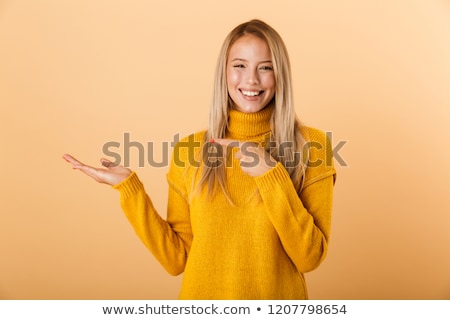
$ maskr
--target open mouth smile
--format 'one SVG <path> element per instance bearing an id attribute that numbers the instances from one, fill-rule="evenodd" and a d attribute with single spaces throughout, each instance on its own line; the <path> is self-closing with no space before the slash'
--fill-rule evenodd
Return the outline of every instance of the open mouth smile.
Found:
<path id="1" fill-rule="evenodd" d="M 246 96 L 251 97 L 255 97 L 260 95 L 265 91 L 254 91 L 240 90 L 243 95 Z"/>

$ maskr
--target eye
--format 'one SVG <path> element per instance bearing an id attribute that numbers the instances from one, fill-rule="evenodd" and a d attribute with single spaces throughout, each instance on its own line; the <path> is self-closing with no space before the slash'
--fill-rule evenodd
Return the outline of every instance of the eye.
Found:
<path id="1" fill-rule="evenodd" d="M 242 64 L 237 64 L 232 67 L 236 68 L 242 68 L 246 67 Z"/>
<path id="2" fill-rule="evenodd" d="M 273 69 L 273 67 L 268 65 L 264 66 L 261 66 L 260 69 L 264 71 L 272 71 Z"/>

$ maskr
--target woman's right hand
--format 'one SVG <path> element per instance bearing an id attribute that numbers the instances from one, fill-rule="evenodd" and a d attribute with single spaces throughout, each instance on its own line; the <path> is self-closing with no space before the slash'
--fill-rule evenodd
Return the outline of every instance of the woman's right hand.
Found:
<path id="1" fill-rule="evenodd" d="M 73 169 L 78 169 L 98 182 L 106 184 L 113 186 L 118 184 L 127 178 L 131 174 L 131 170 L 120 165 L 117 165 L 107 159 L 101 158 L 100 161 L 105 168 L 95 168 L 84 164 L 68 154 L 64 154 L 62 158 L 73 165 Z"/>

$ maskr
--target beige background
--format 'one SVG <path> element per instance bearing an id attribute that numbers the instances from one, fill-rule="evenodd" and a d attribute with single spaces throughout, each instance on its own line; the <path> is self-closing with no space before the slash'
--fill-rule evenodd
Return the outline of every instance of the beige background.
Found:
<path id="1" fill-rule="evenodd" d="M 450 299 L 450 198 L 449 189 L 450 85 L 450 2 L 446 0 L 415 0 L 225 1 L 194 0 L 190 1 L 48 0 L 2 0 L 0 4 L 0 173 L 0 299 L 176 299 L 181 278 L 169 276 L 139 241 L 120 210 L 117 192 L 73 170 L 61 159 L 62 153 L 70 153 L 90 164 L 98 164 L 104 142 L 112 141 L 123 142 L 123 133 L 129 131 L 132 141 L 155 141 L 156 159 L 161 159 L 162 142 L 171 141 L 177 132 L 182 136 L 205 128 L 216 58 L 223 39 L 233 26 L 252 18 L 261 18 L 276 28 L 285 40 L 291 56 L 298 115 L 307 124 L 333 133 L 333 144 L 348 141 L 340 152 L 348 166 L 337 165 L 338 177 L 335 192 L 334 214 L 329 256 L 318 269 L 306 275 L 311 299 Z M 167 168 L 137 167 L 137 155 L 135 151 L 131 165 L 141 177 L 161 214 L 165 216 L 167 189 L 165 178 Z"/>

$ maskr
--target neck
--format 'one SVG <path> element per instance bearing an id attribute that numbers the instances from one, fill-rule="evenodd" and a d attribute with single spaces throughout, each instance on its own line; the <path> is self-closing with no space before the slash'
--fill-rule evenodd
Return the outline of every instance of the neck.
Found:
<path id="1" fill-rule="evenodd" d="M 271 129 L 270 121 L 274 107 L 273 105 L 269 105 L 260 111 L 253 113 L 246 113 L 233 109 L 229 111 L 228 131 L 227 135 L 229 138 L 243 140 L 257 140 L 265 136 L 270 133 Z"/>

